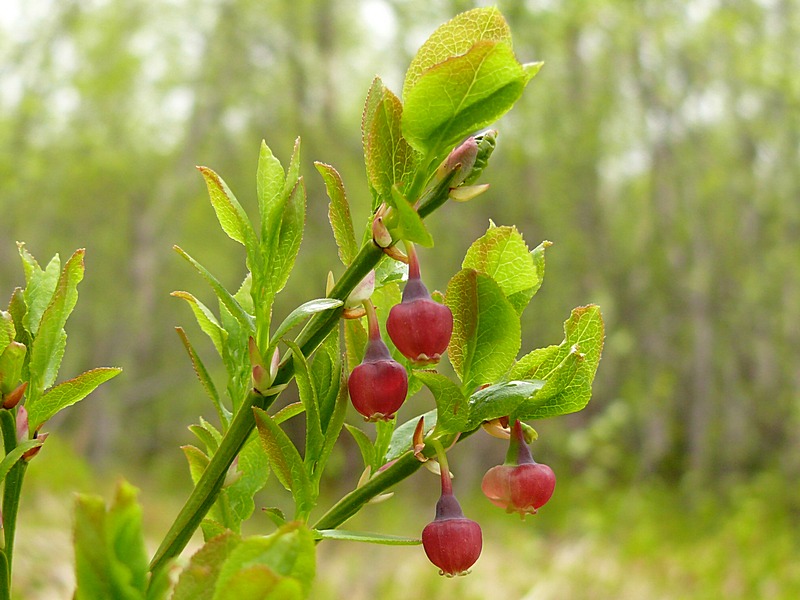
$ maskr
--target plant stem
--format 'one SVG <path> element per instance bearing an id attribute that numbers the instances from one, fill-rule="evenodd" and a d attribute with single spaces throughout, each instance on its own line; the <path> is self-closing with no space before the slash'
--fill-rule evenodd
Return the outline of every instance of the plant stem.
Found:
<path id="1" fill-rule="evenodd" d="M 20 498 L 27 462 L 23 459 L 19 459 L 14 465 L 6 476 L 4 486 L 2 508 L 2 522 L 4 533 L 4 545 L 6 580 L 4 590 L 0 593 L 0 597 L 10 597 L 12 565 L 16 524 Z M 7 454 L 17 447 L 17 432 L 14 412 L 10 410 L 0 410 L 0 427 L 2 431 L 5 454 Z"/>
<path id="2" fill-rule="evenodd" d="M 242 448 L 255 426 L 253 407 L 265 410 L 275 401 L 278 395 L 266 397 L 252 390 L 236 414 L 217 451 L 213 456 L 204 472 L 161 543 L 150 564 L 151 579 L 183 550 L 215 501 L 222 487 L 228 468 Z M 372 241 L 363 245 L 359 253 L 331 291 L 330 297 L 344 300 L 354 288 L 377 264 L 384 254 Z M 341 307 L 313 315 L 295 341 L 305 356 L 309 356 L 337 324 L 341 313 Z M 287 384 L 294 376 L 294 364 L 290 354 L 279 367 L 273 386 Z"/>

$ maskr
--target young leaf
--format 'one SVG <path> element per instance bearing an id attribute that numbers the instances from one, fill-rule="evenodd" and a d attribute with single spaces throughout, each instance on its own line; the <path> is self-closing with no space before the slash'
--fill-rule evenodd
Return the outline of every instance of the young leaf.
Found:
<path id="1" fill-rule="evenodd" d="M 372 442 L 366 434 L 360 429 L 345 423 L 344 426 L 354 439 L 360 451 L 365 468 L 370 467 L 375 463 L 375 450 Z"/>
<path id="2" fill-rule="evenodd" d="M 424 417 L 424 435 L 428 435 L 437 424 L 437 410 L 435 409 L 421 415 L 417 416 L 407 421 L 395 429 L 385 457 L 386 463 L 399 457 L 412 449 L 413 445 L 413 436 L 420 418 Z"/>
<path id="3" fill-rule="evenodd" d="M 175 327 L 176 330 L 190 358 L 194 370 L 201 384 L 214 405 L 224 429 L 225 429 L 230 421 L 231 414 L 221 403 L 219 395 L 211 377 L 202 361 L 190 342 L 184 330 L 180 327 Z"/>
<path id="4" fill-rule="evenodd" d="M 255 248 L 255 235 L 251 224 L 243 208 L 223 180 L 212 170 L 206 167 L 198 167 L 206 183 L 211 202 L 221 227 L 230 238 L 240 243 L 246 247 L 248 256 L 251 262 L 256 255 Z"/>
<path id="5" fill-rule="evenodd" d="M 314 473 L 323 442 L 317 393 L 312 380 L 307 360 L 298 346 L 293 341 L 284 340 L 292 351 L 295 368 L 295 380 L 297 384 L 300 400 L 305 405 L 306 419 L 306 443 L 304 459 L 309 476 Z"/>
<path id="6" fill-rule="evenodd" d="M 174 250 L 190 263 L 209 284 L 215 293 L 220 302 L 239 323 L 250 332 L 254 332 L 254 326 L 252 317 L 246 313 L 239 303 L 230 293 L 206 268 L 201 265 L 180 247 L 174 246 Z"/>
<path id="7" fill-rule="evenodd" d="M 72 256 L 63 268 L 51 301 L 42 315 L 38 331 L 32 345 L 30 357 L 30 366 L 31 384 L 28 390 L 28 402 L 34 403 L 44 390 L 52 385 L 56 378 L 66 344 L 66 336 L 64 326 L 77 301 L 77 287 L 84 274 L 83 258 L 85 251 L 79 248 Z"/>
<path id="8" fill-rule="evenodd" d="M 34 399 L 29 399 L 26 405 L 28 411 L 29 427 L 33 431 L 61 410 L 83 399 L 101 384 L 119 374 L 123 369 L 102 367 L 93 369 L 51 388 L 41 396 Z"/>
<path id="9" fill-rule="evenodd" d="M 321 298 L 308 301 L 294 309 L 284 320 L 276 330 L 273 336 L 274 343 L 273 346 L 289 331 L 314 314 L 342 306 L 343 302 L 340 300 L 332 298 Z"/>
<path id="10" fill-rule="evenodd" d="M 16 334 L 13 318 L 10 312 L 0 311 L 0 355 L 10 343 L 14 341 Z"/>
<path id="11" fill-rule="evenodd" d="M 26 280 L 26 286 L 24 292 L 24 302 L 27 309 L 22 319 L 24 328 L 32 336 L 37 334 L 40 322 L 45 309 L 49 306 L 58 283 L 61 266 L 59 254 L 55 254 L 43 271 L 32 255 L 25 248 L 23 243 L 18 243 L 18 249 L 22 262 Z"/>
<path id="12" fill-rule="evenodd" d="M 23 378 L 23 373 L 27 348 L 22 344 L 16 341 L 10 343 L 6 347 L 0 354 L 0 393 L 4 394 L 13 390 Z"/>
<path id="13" fill-rule="evenodd" d="M 361 542 L 385 545 L 418 545 L 422 543 L 421 539 L 381 534 L 350 531 L 335 529 L 327 530 L 314 530 L 321 540 L 335 540 Z"/>
<path id="14" fill-rule="evenodd" d="M 283 199 L 283 190 L 285 182 L 285 174 L 281 163 L 262 139 L 258 161 L 257 176 L 257 193 L 259 210 L 261 217 L 261 232 L 262 242 L 265 242 L 271 238 L 279 223 L 279 216 L 282 211 Z"/>
<path id="15" fill-rule="evenodd" d="M 239 531 L 242 522 L 247 521 L 255 510 L 254 495 L 266 486 L 269 473 L 269 462 L 264 449 L 257 437 L 253 436 L 246 444 L 238 456 L 235 468 L 238 473 L 238 478 L 230 484 L 225 487 L 225 492 L 228 498 L 230 510 L 234 520 L 233 531 Z"/>
<path id="16" fill-rule="evenodd" d="M 452 278 L 448 284 L 446 295 L 446 303 L 452 311 L 454 320 L 453 334 L 448 350 L 451 363 L 462 382 L 466 391 L 486 383 L 492 383 L 502 376 L 512 364 L 521 344 L 521 333 L 518 315 L 496 282 L 489 276 L 471 269 L 463 269 Z"/>
<path id="17" fill-rule="evenodd" d="M 450 147 L 471 133 L 494 122 L 512 107 L 519 98 L 530 78 L 529 72 L 516 60 L 510 43 L 485 40 L 476 43 L 464 54 L 453 57 L 428 69 L 404 95 L 404 109 L 402 123 L 402 133 L 414 148 L 423 153 L 438 153 Z"/>
<path id="18" fill-rule="evenodd" d="M 288 198 L 283 208 L 279 229 L 273 239 L 270 254 L 270 260 L 268 264 L 270 289 L 274 295 L 282 290 L 287 281 L 295 262 L 302 238 L 305 224 L 305 208 L 306 196 L 304 184 L 301 177 L 288 194 Z"/>
<path id="19" fill-rule="evenodd" d="M 363 358 L 367 341 L 367 333 L 360 321 L 355 319 L 346 319 L 344 325 L 344 331 L 347 365 L 348 372 L 351 372 L 354 368 L 360 364 Z"/>
<path id="20" fill-rule="evenodd" d="M 79 495 L 76 505 L 74 541 L 77 588 L 74 596 L 75 600 L 94 600 L 100 598 L 112 598 L 122 600 L 143 600 L 147 586 L 148 562 L 141 527 L 141 510 L 136 500 L 136 489 L 124 482 L 118 486 L 114 502 L 107 512 L 101 497 Z"/>
<path id="21" fill-rule="evenodd" d="M 433 371 L 417 370 L 414 375 L 419 379 L 430 389 L 436 400 L 438 425 L 443 432 L 450 433 L 455 433 L 463 431 L 468 418 L 469 407 L 467 398 L 465 398 L 458 386 L 445 376 Z"/>
<path id="22" fill-rule="evenodd" d="M 397 217 L 386 221 L 387 225 L 392 232 L 395 239 L 399 238 L 411 242 L 417 243 L 425 247 L 432 247 L 434 242 L 423 221 L 415 209 L 406 199 L 398 189 L 396 185 L 391 188 L 392 205 L 397 210 Z"/>
<path id="23" fill-rule="evenodd" d="M 192 556 L 187 567 L 182 571 L 176 585 L 172 600 L 212 600 L 217 579 L 224 562 L 241 540 L 240 536 L 230 531 L 228 531 L 212 539 Z"/>
<path id="24" fill-rule="evenodd" d="M 328 336 L 317 349 L 310 367 L 315 389 L 317 390 L 319 402 L 320 420 L 322 430 L 326 435 L 336 406 L 341 387 L 346 387 L 346 381 L 342 382 L 342 371 L 339 328 L 337 326 Z M 347 393 L 345 388 L 345 397 Z"/>
<path id="25" fill-rule="evenodd" d="M 0 461 L 0 481 L 4 481 L 10 470 L 25 453 L 34 448 L 40 447 L 45 441 L 43 437 L 27 440 L 21 442 Z"/>
<path id="26" fill-rule="evenodd" d="M 221 326 L 214 315 L 206 306 L 190 293 L 182 291 L 175 291 L 170 294 L 171 296 L 183 299 L 188 303 L 201 329 L 211 340 L 221 358 L 223 355 L 223 347 L 228 334 Z"/>
<path id="27" fill-rule="evenodd" d="M 324 440 L 318 461 L 316 473 L 316 480 L 319 480 L 326 466 L 332 452 L 334 446 L 339 437 L 344 421 L 348 404 L 348 396 L 346 378 L 345 373 L 340 369 L 339 384 L 333 405 L 333 409 L 324 432 Z"/>
<path id="28" fill-rule="evenodd" d="M 499 42 L 511 42 L 511 32 L 501 12 L 495 7 L 478 8 L 460 13 L 448 22 L 442 25 L 424 42 L 411 62 L 406 74 L 403 90 L 404 99 L 426 71 L 450 58 L 465 54 L 475 43 L 485 40 Z"/>
<path id="29" fill-rule="evenodd" d="M 550 390 L 542 390 L 548 395 L 536 409 L 525 413 L 524 418 L 542 418 L 575 412 L 585 407 L 591 396 L 591 385 L 599 363 L 604 341 L 604 326 L 599 308 L 596 304 L 574 309 L 569 319 L 564 323 L 565 339 L 559 346 L 553 346 L 533 352 L 520 359 L 511 371 L 511 377 L 545 379 L 548 383 L 553 382 Z"/>
<path id="30" fill-rule="evenodd" d="M 313 506 L 315 500 L 311 484 L 299 453 L 293 443 L 282 429 L 277 425 L 269 414 L 255 407 L 253 410 L 260 437 L 269 459 L 271 468 L 282 485 L 293 494 L 296 506 L 296 517 L 301 518 L 306 516 Z"/>
<path id="31" fill-rule="evenodd" d="M 520 314 L 541 284 L 541 274 L 522 236 L 515 227 L 497 227 L 492 224 L 486 233 L 472 244 L 468 250 L 462 264 L 462 268 L 470 268 L 488 275 L 497 283 L 516 310 Z"/>
<path id="32" fill-rule="evenodd" d="M 270 536 L 256 536 L 242 540 L 231 552 L 220 570 L 216 585 L 214 600 L 234 600 L 272 598 L 301 598 L 307 596 L 315 574 L 315 544 L 313 534 L 303 525 L 294 521 L 282 527 Z"/>
<path id="33" fill-rule="evenodd" d="M 314 162 L 315 166 L 322 177 L 330 200 L 328 213 L 329 219 L 338 248 L 339 257 L 344 265 L 348 266 L 358 253 L 358 247 L 351 218 L 350 209 L 341 177 L 334 167 L 320 162 Z"/>
<path id="34" fill-rule="evenodd" d="M 377 193 L 379 198 L 386 200 L 391 196 L 392 187 L 396 185 L 400 187 L 410 177 L 419 159 L 417 154 L 402 136 L 401 125 L 403 107 L 399 98 L 384 86 L 380 78 L 376 77 L 368 93 L 362 118 L 362 137 L 367 175 L 370 185 Z"/>

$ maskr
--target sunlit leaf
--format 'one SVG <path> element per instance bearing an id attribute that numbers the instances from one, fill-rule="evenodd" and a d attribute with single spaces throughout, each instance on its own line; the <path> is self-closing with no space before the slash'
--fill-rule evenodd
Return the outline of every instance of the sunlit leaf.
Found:
<path id="1" fill-rule="evenodd" d="M 315 166 L 322 177 L 330 200 L 328 215 L 338 249 L 339 257 L 344 265 L 348 266 L 358 253 L 358 246 L 355 235 L 349 205 L 341 177 L 334 167 L 320 162 L 314 162 Z"/>

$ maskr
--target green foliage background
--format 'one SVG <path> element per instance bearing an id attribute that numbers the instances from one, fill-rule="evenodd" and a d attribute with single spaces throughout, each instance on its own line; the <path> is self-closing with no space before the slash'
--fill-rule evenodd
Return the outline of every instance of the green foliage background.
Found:
<path id="1" fill-rule="evenodd" d="M 512 113 L 500 122 L 498 148 L 485 177 L 492 189 L 465 209 L 449 206 L 430 225 L 438 247 L 420 252 L 427 281 L 441 290 L 490 218 L 500 225 L 515 224 L 531 247 L 548 238 L 547 281 L 524 317 L 523 346 L 558 343 L 569 308 L 594 301 L 603 307 L 608 336 L 590 407 L 578 415 L 540 425 L 539 457 L 555 467 L 567 490 L 578 488 L 567 511 L 590 511 L 605 498 L 622 513 L 651 515 L 640 522 L 641 547 L 653 548 L 667 532 L 646 527 L 662 518 L 659 498 L 668 497 L 692 514 L 669 521 L 681 532 L 720 517 L 708 505 L 741 517 L 742 497 L 761 515 L 768 505 L 777 522 L 800 511 L 800 497 L 788 483 L 800 477 L 800 251 L 800 110 L 800 6 L 792 0 L 727 2 L 642 0 L 558 1 L 498 1 L 514 33 L 515 53 L 523 60 L 544 60 L 546 64 Z M 22 281 L 15 240 L 42 258 L 86 246 L 86 275 L 68 328 L 70 346 L 63 372 L 79 372 L 97 364 L 119 364 L 125 372 L 52 427 L 100 468 L 132 463 L 187 478 L 177 446 L 190 438 L 184 426 L 207 408 L 172 326 L 191 322 L 183 304 L 168 298 L 173 289 L 202 289 L 195 275 L 169 248 L 178 243 L 235 289 L 243 276 L 242 251 L 219 230 L 194 164 L 208 165 L 221 174 L 247 208 L 255 207 L 254 170 L 262 137 L 279 156 L 289 156 L 295 136 L 302 136 L 309 207 L 297 272 L 275 309 L 279 319 L 304 300 L 323 295 L 327 271 L 340 269 L 327 221 L 327 197 L 310 160 L 332 164 L 341 172 L 356 214 L 370 205 L 363 167 L 359 126 L 364 97 L 376 72 L 399 95 L 402 75 L 419 43 L 443 20 L 480 2 L 372 0 L 9 1 L 0 16 L 0 288 L 9 292 Z M 460 485 L 469 486 L 504 453 L 487 440 L 487 451 L 460 469 Z M 704 536 L 720 543 L 749 544 L 754 529 L 746 522 L 732 531 L 709 524 Z M 603 535 L 623 523 L 607 512 L 564 528 Z M 645 489 L 648 509 L 630 506 L 627 490 Z M 797 556 L 797 543 L 783 540 L 782 553 Z M 754 582 L 769 567 L 748 565 Z M 737 587 L 767 598 L 763 588 Z M 621 537 L 635 549 L 639 536 Z"/>

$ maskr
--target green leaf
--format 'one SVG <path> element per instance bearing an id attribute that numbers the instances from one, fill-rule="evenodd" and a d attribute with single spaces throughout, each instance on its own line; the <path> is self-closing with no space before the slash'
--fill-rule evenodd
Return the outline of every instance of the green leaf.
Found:
<path id="1" fill-rule="evenodd" d="M 270 260 L 267 265 L 272 293 L 276 294 L 282 290 L 286 283 L 293 267 L 298 253 L 305 225 L 305 208 L 306 196 L 304 183 L 301 178 L 292 189 L 283 208 L 279 229 L 273 239 L 270 254 Z"/>
<path id="2" fill-rule="evenodd" d="M 515 227 L 497 227 L 492 224 L 486 233 L 471 245 L 462 264 L 462 268 L 470 268 L 488 275 L 497 283 L 516 310 L 520 314 L 541 284 L 541 274 L 522 236 Z"/>
<path id="3" fill-rule="evenodd" d="M 26 440 L 20 443 L 0 461 L 0 481 L 4 481 L 11 468 L 19 461 L 23 454 L 34 448 L 40 447 L 44 443 L 45 438 L 41 437 L 37 439 Z"/>
<path id="4" fill-rule="evenodd" d="M 365 329 L 360 320 L 352 319 L 347 319 L 344 323 L 344 332 L 347 363 L 347 367 L 350 372 L 362 362 L 368 337 Z"/>
<path id="5" fill-rule="evenodd" d="M 203 388 L 211 400 L 220 418 L 220 421 L 225 428 L 230 421 L 231 414 L 221 403 L 219 395 L 211 377 L 202 361 L 190 342 L 184 330 L 180 327 L 175 327 L 176 330 L 187 352 L 192 363 L 193 368 Z"/>
<path id="6" fill-rule="evenodd" d="M 545 381 L 518 381 L 514 380 L 495 384 L 477 391 L 469 399 L 469 419 L 464 429 L 472 429 L 479 426 L 482 422 L 514 414 L 521 418 L 529 418 L 530 412 L 538 406 L 537 392 L 544 386 Z"/>
<path id="7" fill-rule="evenodd" d="M 238 455 L 235 468 L 239 475 L 237 479 L 225 487 L 225 491 L 228 498 L 230 510 L 234 519 L 234 531 L 239 531 L 242 522 L 246 521 L 253 513 L 255 508 L 254 495 L 264 488 L 268 480 L 269 470 L 269 462 L 264 448 L 259 441 L 256 436 L 252 436 Z"/>
<path id="8" fill-rule="evenodd" d="M 346 373 L 340 368 L 340 374 L 338 378 L 339 383 L 337 391 L 333 405 L 333 409 L 324 432 L 324 439 L 318 462 L 316 473 L 316 481 L 319 482 L 332 452 L 334 445 L 339 438 L 346 415 L 349 397 L 347 389 Z"/>
<path id="9" fill-rule="evenodd" d="M 349 424 L 345 423 L 344 426 L 354 439 L 360 451 L 365 468 L 370 467 L 375 463 L 375 450 L 372 442 L 366 434 L 360 429 Z"/>
<path id="10" fill-rule="evenodd" d="M 396 239 L 401 239 L 419 244 L 426 247 L 432 247 L 434 243 L 432 236 L 428 231 L 422 219 L 412 205 L 409 203 L 395 185 L 391 191 L 392 205 L 396 210 L 396 217 L 387 218 L 386 224 L 392 233 L 392 237 Z"/>
<path id="11" fill-rule="evenodd" d="M 295 371 L 295 378 L 300 399 L 305 406 L 306 418 L 306 442 L 304 460 L 310 478 L 316 469 L 316 464 L 323 445 L 323 437 L 320 420 L 318 399 L 307 361 L 301 350 L 293 341 L 285 340 L 285 342 L 292 352 Z"/>
<path id="12" fill-rule="evenodd" d="M 84 249 L 79 249 L 72 255 L 63 268 L 51 301 L 42 315 L 38 330 L 33 342 L 30 355 L 30 378 L 31 384 L 28 390 L 28 402 L 35 402 L 44 390 L 54 384 L 63 355 L 66 343 L 66 334 L 64 326 L 77 301 L 77 287 L 84 274 Z"/>
<path id="13" fill-rule="evenodd" d="M 314 530 L 318 534 L 320 539 L 349 541 L 371 543 L 385 545 L 418 545 L 422 543 L 422 539 L 401 536 L 397 536 L 373 533 L 359 532 L 334 529 L 330 530 Z"/>
<path id="14" fill-rule="evenodd" d="M 174 297 L 184 299 L 189 305 L 201 330 L 209 337 L 213 344 L 219 355 L 223 357 L 223 348 L 228 334 L 221 326 L 214 315 L 206 306 L 190 293 L 183 291 L 174 291 L 170 295 Z"/>
<path id="15" fill-rule="evenodd" d="M 437 410 L 434 409 L 407 421 L 395 429 L 385 457 L 386 463 L 399 457 L 412 449 L 413 445 L 413 436 L 420 418 L 424 417 L 424 435 L 428 435 L 437 424 Z"/>
<path id="16" fill-rule="evenodd" d="M 180 448 L 183 451 L 188 463 L 191 477 L 194 484 L 198 482 L 209 462 L 208 456 L 197 447 L 190 445 L 185 445 Z"/>
<path id="17" fill-rule="evenodd" d="M 393 186 L 402 187 L 413 173 L 419 157 L 402 136 L 401 125 L 403 106 L 399 98 L 384 85 L 380 78 L 376 77 L 368 93 L 362 118 L 362 138 L 368 181 L 379 197 L 385 200 L 390 197 Z"/>
<path id="18" fill-rule="evenodd" d="M 76 505 L 75 522 L 75 556 L 77 587 L 74 598 L 78 600 L 95 600 L 101 598 L 112 598 L 120 600 L 143 600 L 147 586 L 148 561 L 141 526 L 142 516 L 141 509 L 136 501 L 136 489 L 123 481 L 118 487 L 114 501 L 107 512 L 101 497 L 79 495 Z"/>
<path id="19" fill-rule="evenodd" d="M 201 425 L 190 425 L 189 430 L 203 443 L 206 448 L 206 454 L 211 457 L 217 450 L 219 445 L 218 441 L 212 433 Z"/>
<path id="20" fill-rule="evenodd" d="M 25 317 L 27 309 L 24 298 L 24 292 L 22 288 L 16 287 L 13 292 L 9 303 L 8 312 L 11 316 L 13 321 L 15 332 L 15 340 L 29 348 L 31 344 L 32 339 L 24 324 Z M 27 366 L 24 370 L 25 375 L 24 379 L 27 379 Z"/>
<path id="21" fill-rule="evenodd" d="M 308 301 L 294 309 L 284 320 L 279 326 L 273 335 L 274 345 L 285 336 L 287 332 L 314 314 L 339 307 L 343 305 L 342 300 L 331 298 L 320 298 Z"/>
<path id="22" fill-rule="evenodd" d="M 419 379 L 430 389 L 436 401 L 438 426 L 446 433 L 454 433 L 464 431 L 469 409 L 468 400 L 462 393 L 458 386 L 445 376 L 433 371 L 417 370 L 414 375 Z"/>
<path id="23" fill-rule="evenodd" d="M 174 245 L 173 249 L 193 266 L 197 271 L 209 284 L 216 295 L 220 302 L 239 323 L 248 331 L 254 332 L 253 318 L 244 310 L 240 304 L 230 293 L 206 268 L 201 265 L 180 247 Z"/>
<path id="24" fill-rule="evenodd" d="M 23 377 L 23 371 L 27 349 L 24 345 L 18 342 L 10 342 L 0 355 L 0 394 L 4 394 L 10 392 L 16 387 Z"/>
<path id="25" fill-rule="evenodd" d="M 26 287 L 24 291 L 24 303 L 27 308 L 23 318 L 23 328 L 33 336 L 37 334 L 42 315 L 51 302 L 59 279 L 60 269 L 60 258 L 57 253 L 43 271 L 37 262 L 25 248 L 23 243 L 18 243 L 18 249 L 22 262 L 26 280 Z"/>
<path id="26" fill-rule="evenodd" d="M 217 580 L 214 600 L 261 600 L 267 598 L 281 599 L 288 598 L 301 598 L 308 595 L 315 573 L 315 544 L 313 534 L 304 526 L 296 521 L 282 527 L 270 536 L 256 536 L 245 539 L 233 549 L 221 569 Z"/>
<path id="27" fill-rule="evenodd" d="M 322 177 L 330 200 L 328 215 L 338 249 L 339 257 L 344 265 L 348 266 L 358 253 L 358 246 L 355 236 L 349 205 L 341 177 L 334 167 L 320 162 L 314 162 L 315 166 Z"/>
<path id="28" fill-rule="evenodd" d="M 428 154 L 437 154 L 450 148 L 464 137 L 494 122 L 509 110 L 519 98 L 529 80 L 529 75 L 515 57 L 510 43 L 485 40 L 476 43 L 465 53 L 451 58 L 428 69 L 404 95 L 404 108 L 402 124 L 403 135 L 416 150 Z"/>
<path id="29" fill-rule="evenodd" d="M 10 343 L 14 341 L 16 335 L 16 331 L 13 318 L 10 312 L 0 311 L 0 355 Z"/>
<path id="30" fill-rule="evenodd" d="M 341 375 L 342 371 L 340 344 L 340 330 L 337 326 L 320 345 L 316 351 L 310 367 L 315 389 L 318 395 L 320 411 L 320 420 L 322 431 L 327 434 L 341 388 L 343 384 Z"/>
<path id="31" fill-rule="evenodd" d="M 560 345 L 537 350 L 521 358 L 511 370 L 511 376 L 529 379 L 543 379 L 548 382 L 540 404 L 535 410 L 525 414 L 525 418 L 543 418 L 576 412 L 585 407 L 591 397 L 591 385 L 599 363 L 604 341 L 604 326 L 599 307 L 594 304 L 574 309 L 569 319 L 564 323 L 565 339 Z"/>
<path id="32" fill-rule="evenodd" d="M 251 224 L 244 210 L 224 181 L 213 170 L 202 166 L 197 168 L 201 173 L 206 183 L 210 199 L 218 220 L 223 230 L 229 237 L 245 246 L 251 259 L 255 256 L 255 248 L 254 243 L 255 235 Z"/>
<path id="33" fill-rule="evenodd" d="M 29 399 L 26 405 L 28 412 L 29 426 L 31 430 L 36 430 L 41 425 L 63 409 L 80 401 L 93 391 L 101 384 L 121 373 L 122 369 L 118 368 L 101 367 L 85 372 L 78 376 L 63 382 L 51 388 L 43 395 L 33 400 Z"/>
<path id="34" fill-rule="evenodd" d="M 514 307 L 509 303 L 498 284 L 489 276 L 471 269 L 463 269 L 452 278 L 448 284 L 446 295 L 446 303 L 453 313 L 454 323 L 453 333 L 448 350 L 449 358 L 465 389 L 469 390 L 486 383 L 492 383 L 505 374 L 512 364 L 521 344 L 521 335 L 519 319 Z"/>
<path id="35" fill-rule="evenodd" d="M 410 89 L 414 87 L 425 72 L 437 65 L 453 57 L 465 54 L 476 43 L 483 40 L 511 42 L 511 32 L 503 16 L 496 7 L 478 8 L 460 13 L 448 22 L 442 25 L 424 42 L 411 62 L 407 71 L 402 94 L 405 98 Z"/>
<path id="36" fill-rule="evenodd" d="M 253 410 L 260 437 L 269 459 L 271 468 L 280 482 L 287 490 L 291 491 L 295 500 L 297 517 L 307 516 L 308 512 L 312 509 L 315 499 L 312 486 L 299 453 L 297 449 L 283 430 L 277 425 L 269 414 L 255 407 Z"/>
<path id="37" fill-rule="evenodd" d="M 295 402 L 284 407 L 274 414 L 273 419 L 277 425 L 295 416 L 304 412 L 305 408 L 302 402 Z"/>
<path id="38" fill-rule="evenodd" d="M 261 232 L 262 240 L 266 241 L 271 239 L 279 224 L 279 216 L 282 211 L 284 201 L 283 192 L 285 181 L 285 174 L 281 163 L 262 139 L 257 168 L 257 193 L 259 209 L 261 220 Z"/>
<path id="39" fill-rule="evenodd" d="M 181 572 L 171 600 L 212 600 L 216 583 L 223 563 L 241 541 L 240 536 L 230 531 L 228 531 L 210 540 L 192 556 L 187 566 Z"/>

